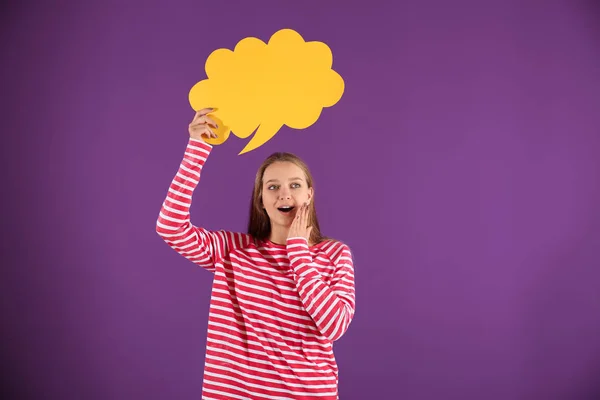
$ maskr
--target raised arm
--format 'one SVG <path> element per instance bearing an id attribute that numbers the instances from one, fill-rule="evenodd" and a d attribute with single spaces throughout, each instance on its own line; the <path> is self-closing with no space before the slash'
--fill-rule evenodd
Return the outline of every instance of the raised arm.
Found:
<path id="1" fill-rule="evenodd" d="M 172 248 L 180 254 L 197 265 L 214 273 L 216 264 L 228 252 L 238 246 L 245 245 L 249 239 L 248 235 L 224 231 L 210 231 L 192 224 L 190 217 L 190 209 L 193 193 L 199 182 L 203 167 L 212 149 L 211 145 L 203 141 L 201 136 L 214 137 L 208 126 L 212 121 L 204 114 L 208 111 L 204 110 L 198 112 L 190 125 L 190 138 L 186 147 L 183 159 L 176 174 L 169 187 L 166 198 L 161 207 L 156 225 L 156 230 L 159 236 Z"/>

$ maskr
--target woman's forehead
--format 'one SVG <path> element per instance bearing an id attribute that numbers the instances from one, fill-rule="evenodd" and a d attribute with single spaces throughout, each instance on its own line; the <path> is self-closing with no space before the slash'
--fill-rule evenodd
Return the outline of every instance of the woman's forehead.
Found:
<path id="1" fill-rule="evenodd" d="M 290 162 L 276 162 L 267 167 L 264 173 L 263 177 L 263 181 L 266 182 L 272 180 L 286 181 L 293 180 L 305 180 L 305 175 L 303 170 L 299 166 L 294 163 Z"/>

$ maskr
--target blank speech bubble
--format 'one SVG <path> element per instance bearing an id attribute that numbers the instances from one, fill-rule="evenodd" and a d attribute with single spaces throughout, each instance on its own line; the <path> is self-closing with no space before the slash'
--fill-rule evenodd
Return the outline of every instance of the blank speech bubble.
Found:
<path id="1" fill-rule="evenodd" d="M 301 35 L 290 29 L 282 29 L 271 36 L 268 44 L 254 37 L 245 38 L 238 42 L 233 51 L 223 48 L 212 51 L 205 64 L 207 78 L 195 84 L 189 92 L 189 103 L 195 111 L 205 108 L 217 109 L 210 114 L 220 127 L 214 130 L 218 138 L 205 140 L 212 145 L 224 144 L 231 133 L 243 139 L 255 134 L 238 155 L 254 150 L 272 139 L 283 125 L 296 129 L 306 129 L 317 121 L 324 107 L 331 107 L 339 101 L 344 91 L 344 79 L 332 69 L 333 55 L 327 44 L 317 41 L 305 42 Z"/>

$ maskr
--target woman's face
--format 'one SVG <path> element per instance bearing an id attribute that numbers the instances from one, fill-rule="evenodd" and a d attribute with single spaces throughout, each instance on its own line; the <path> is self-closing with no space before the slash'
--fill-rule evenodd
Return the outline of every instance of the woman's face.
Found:
<path id="1" fill-rule="evenodd" d="M 305 175 L 302 169 L 292 162 L 275 162 L 266 169 L 263 176 L 262 185 L 262 199 L 263 205 L 271 221 L 272 225 L 278 225 L 284 227 L 289 227 L 293 220 L 299 207 L 312 199 L 313 189 L 308 187 Z"/>

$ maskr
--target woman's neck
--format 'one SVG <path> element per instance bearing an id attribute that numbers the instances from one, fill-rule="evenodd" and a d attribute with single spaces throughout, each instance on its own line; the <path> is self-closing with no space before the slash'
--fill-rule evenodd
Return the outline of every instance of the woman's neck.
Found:
<path id="1" fill-rule="evenodd" d="M 282 227 L 276 226 L 272 226 L 271 228 L 271 232 L 269 238 L 269 240 L 273 243 L 281 245 L 286 245 L 287 243 L 287 239 L 289 232 L 289 228 Z M 309 239 L 309 246 L 310 246 L 314 245 L 312 244 Z"/>
<path id="2" fill-rule="evenodd" d="M 269 239 L 272 242 L 276 244 L 285 245 L 287 242 L 287 237 L 289 232 L 289 228 L 285 228 L 277 226 L 271 226 L 271 231 Z"/>

